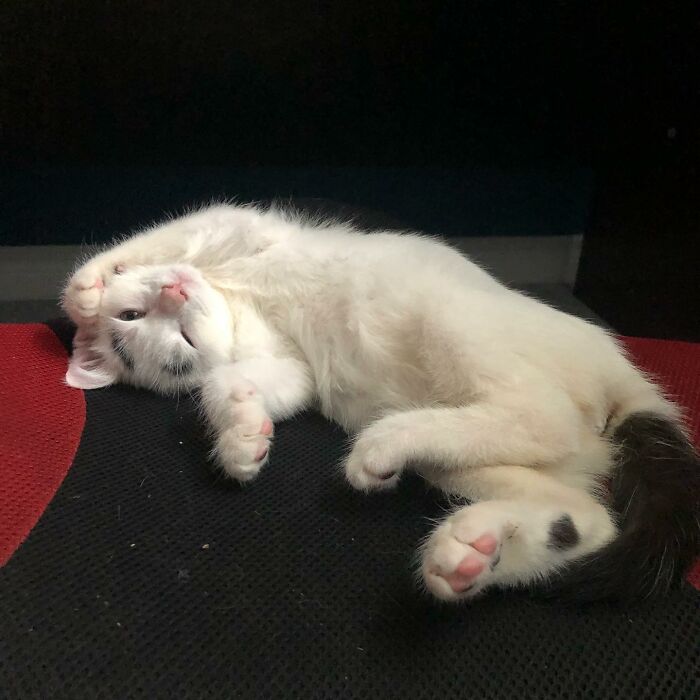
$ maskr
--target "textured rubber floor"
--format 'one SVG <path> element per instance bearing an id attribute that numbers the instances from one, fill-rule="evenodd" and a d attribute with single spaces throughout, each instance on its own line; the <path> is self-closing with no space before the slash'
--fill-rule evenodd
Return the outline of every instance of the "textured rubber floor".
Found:
<path id="1" fill-rule="evenodd" d="M 206 447 L 189 398 L 176 402 L 120 386 L 86 394 L 88 420 L 74 464 L 41 520 L 0 575 L 0 694 L 8 698 L 193 698 L 197 697 L 286 698 L 692 698 L 700 695 L 700 595 L 689 585 L 660 601 L 626 611 L 606 604 L 579 609 L 538 601 L 525 593 L 490 596 L 469 607 L 441 607 L 420 596 L 414 584 L 410 563 L 417 543 L 446 505 L 440 496 L 409 476 L 395 493 L 364 497 L 346 488 L 337 467 L 346 443 L 345 436 L 315 413 L 280 425 L 271 462 L 257 481 L 243 489 L 217 479 L 205 462 Z"/>

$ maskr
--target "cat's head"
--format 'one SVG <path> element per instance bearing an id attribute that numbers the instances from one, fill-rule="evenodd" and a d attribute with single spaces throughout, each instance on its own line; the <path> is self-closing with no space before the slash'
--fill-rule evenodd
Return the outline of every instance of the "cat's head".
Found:
<path id="1" fill-rule="evenodd" d="M 232 345 L 232 321 L 225 299 L 202 276 L 197 269 L 187 265 L 162 266 L 136 266 L 113 276 L 103 290 L 99 314 L 90 323 L 80 324 L 75 337 L 66 380 L 69 385 L 84 389 L 100 388 L 117 382 L 123 382 L 168 394 L 197 386 L 205 371 L 229 359 Z"/>

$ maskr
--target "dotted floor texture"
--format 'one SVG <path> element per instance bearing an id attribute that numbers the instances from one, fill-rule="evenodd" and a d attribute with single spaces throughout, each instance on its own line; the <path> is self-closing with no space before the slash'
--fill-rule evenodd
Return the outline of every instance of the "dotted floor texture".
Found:
<path id="1" fill-rule="evenodd" d="M 83 393 L 70 388 L 63 382 L 68 354 L 56 335 L 44 324 L 1 324 L 0 329 L 0 418 L 2 437 L 0 441 L 0 567 L 2 567 L 38 521 L 71 466 L 81 438 L 85 417 L 85 403 Z"/>
<path id="2" fill-rule="evenodd" d="M 607 605 L 576 608 L 539 600 L 528 593 L 494 594 L 466 607 L 441 606 L 422 596 L 415 587 L 412 564 L 417 544 L 447 504 L 417 478 L 407 477 L 395 493 L 364 497 L 345 487 L 338 466 L 348 438 L 313 412 L 278 426 L 273 458 L 257 481 L 242 488 L 219 479 L 205 459 L 207 448 L 189 398 L 175 402 L 121 386 L 87 393 L 87 423 L 75 461 L 53 501 L 22 547 L 0 572 L 0 695 L 4 698 L 479 698 L 597 699 L 602 698 L 694 698 L 700 696 L 700 594 L 688 585 L 659 601 L 628 609 Z"/>

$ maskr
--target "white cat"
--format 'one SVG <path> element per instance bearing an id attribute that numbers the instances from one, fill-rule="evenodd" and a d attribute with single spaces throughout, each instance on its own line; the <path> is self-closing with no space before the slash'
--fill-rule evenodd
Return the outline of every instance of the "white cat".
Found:
<path id="1" fill-rule="evenodd" d="M 252 480 L 268 459 L 274 424 L 311 405 L 357 436 L 344 467 L 348 482 L 359 490 L 394 488 L 403 470 L 411 467 L 448 493 L 463 495 L 475 503 L 457 510 L 435 529 L 422 549 L 421 577 L 427 589 L 442 600 L 466 600 L 491 587 L 507 587 L 545 580 L 580 598 L 645 596 L 677 582 L 698 551 L 699 462 L 680 427 L 677 408 L 626 358 L 614 340 L 599 328 L 508 289 L 448 246 L 422 236 L 384 232 L 366 235 L 345 224 L 312 222 L 280 210 L 218 205 L 160 225 L 127 239 L 89 260 L 75 272 L 64 293 L 63 306 L 78 327 L 66 381 L 88 390 L 120 381 L 166 393 L 197 387 L 214 436 L 216 459 L 229 476 L 242 481 Z M 601 479 L 612 475 L 612 512 L 598 496 Z"/>

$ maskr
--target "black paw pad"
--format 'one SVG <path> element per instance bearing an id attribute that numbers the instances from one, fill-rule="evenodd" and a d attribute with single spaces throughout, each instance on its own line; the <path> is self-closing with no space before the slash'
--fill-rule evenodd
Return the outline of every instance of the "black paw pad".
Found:
<path id="1" fill-rule="evenodd" d="M 547 546 L 552 549 L 562 550 L 571 548 L 577 545 L 580 540 L 579 534 L 570 515 L 566 514 L 550 524 L 548 543 Z"/>

